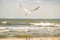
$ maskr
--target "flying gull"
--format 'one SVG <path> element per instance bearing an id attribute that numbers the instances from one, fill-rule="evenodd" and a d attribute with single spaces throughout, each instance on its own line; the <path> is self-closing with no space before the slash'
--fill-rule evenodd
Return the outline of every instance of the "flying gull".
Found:
<path id="1" fill-rule="evenodd" d="M 40 5 L 39 5 L 33 9 L 31 10 L 27 10 L 29 9 L 24 8 L 22 4 L 18 5 L 20 6 L 20 9 L 21 7 L 23 11 L 24 9 L 25 15 L 26 15 L 30 14 L 36 11 L 40 8 Z"/>

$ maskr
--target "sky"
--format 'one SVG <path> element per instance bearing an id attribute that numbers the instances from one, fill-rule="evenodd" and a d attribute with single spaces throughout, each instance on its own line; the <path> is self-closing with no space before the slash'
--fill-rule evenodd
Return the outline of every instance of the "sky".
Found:
<path id="1" fill-rule="evenodd" d="M 19 19 L 60 19 L 60 0 L 38 0 L 39 2 L 40 8 L 36 11 L 38 12 L 32 13 L 29 15 L 25 16 L 24 14 L 25 14 L 23 10 L 19 7 L 20 2 L 23 4 L 26 9 L 30 9 L 35 7 L 36 3 L 34 0 L 0 0 L 0 19 L 3 18 L 8 18 L 12 19 L 10 18 L 14 19 L 12 18 L 16 19 L 14 18 Z"/>

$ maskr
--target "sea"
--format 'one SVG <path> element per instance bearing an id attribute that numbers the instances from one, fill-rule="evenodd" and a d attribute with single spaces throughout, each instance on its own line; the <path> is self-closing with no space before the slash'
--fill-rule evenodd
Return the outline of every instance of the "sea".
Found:
<path id="1" fill-rule="evenodd" d="M 29 37 L 60 37 L 60 19 L 0 19 L 0 37 L 22 37 L 25 36 L 25 38 L 27 34 L 28 36 Z M 54 25 L 54 26 L 44 26 L 42 25 L 43 26 L 39 25 L 33 25 L 28 23 L 41 23 L 41 22 L 45 23 L 49 22 L 47 23 L 54 23 Z M 55 26 L 56 24 L 58 24 L 58 26 Z M 20 36 L 18 36 L 18 35 L 19 35 Z M 23 36 L 21 36 L 21 35 L 22 35 Z"/>

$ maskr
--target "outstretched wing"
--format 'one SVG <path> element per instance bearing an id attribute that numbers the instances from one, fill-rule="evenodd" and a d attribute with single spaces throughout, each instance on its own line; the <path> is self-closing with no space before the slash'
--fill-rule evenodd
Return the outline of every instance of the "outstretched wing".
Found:
<path id="1" fill-rule="evenodd" d="M 41 7 L 39 6 L 38 6 L 31 11 L 35 11 L 39 9 Z"/>
<path id="2" fill-rule="evenodd" d="M 24 9 L 25 15 L 26 15 L 31 13 L 31 11 L 25 8 L 21 5 L 20 6 L 19 4 L 20 8 L 22 8 L 23 11 Z"/>

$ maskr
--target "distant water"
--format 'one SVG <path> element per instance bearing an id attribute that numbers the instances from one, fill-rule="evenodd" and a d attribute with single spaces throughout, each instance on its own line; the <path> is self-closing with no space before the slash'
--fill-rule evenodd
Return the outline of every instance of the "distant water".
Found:
<path id="1" fill-rule="evenodd" d="M 60 19 L 0 19 L 0 22 L 4 21 L 11 22 L 49 22 L 60 23 Z"/>

